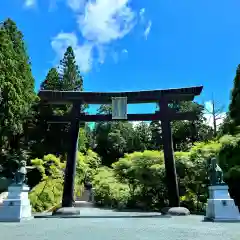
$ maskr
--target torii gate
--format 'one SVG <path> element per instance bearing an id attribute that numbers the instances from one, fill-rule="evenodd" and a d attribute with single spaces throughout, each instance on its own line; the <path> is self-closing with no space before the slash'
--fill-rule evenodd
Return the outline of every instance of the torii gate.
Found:
<path id="1" fill-rule="evenodd" d="M 63 116 L 52 116 L 46 121 L 56 123 L 69 122 L 71 123 L 70 132 L 70 147 L 68 151 L 63 194 L 62 201 L 62 207 L 65 208 L 73 207 L 74 201 L 74 183 L 76 164 L 76 160 L 77 142 L 80 122 L 88 122 L 111 121 L 119 120 L 132 121 L 161 121 L 165 167 L 169 201 L 169 207 L 178 207 L 180 203 L 179 196 L 179 192 L 173 150 L 171 127 L 171 120 L 196 120 L 196 115 L 192 112 L 179 112 L 175 109 L 169 107 L 169 103 L 184 101 L 193 101 L 195 96 L 197 96 L 201 94 L 203 86 L 197 86 L 195 87 L 161 90 L 126 92 L 88 92 L 66 91 L 54 91 L 42 90 L 39 92 L 39 96 L 43 104 L 72 104 L 73 106 L 69 115 Z M 118 110 L 113 108 L 113 114 L 105 115 L 87 115 L 81 112 L 81 106 L 84 104 L 113 104 L 113 107 L 117 106 L 120 103 Z M 160 111 L 156 111 L 155 113 L 141 114 L 127 114 L 127 104 L 135 104 L 138 103 L 159 103 Z"/>

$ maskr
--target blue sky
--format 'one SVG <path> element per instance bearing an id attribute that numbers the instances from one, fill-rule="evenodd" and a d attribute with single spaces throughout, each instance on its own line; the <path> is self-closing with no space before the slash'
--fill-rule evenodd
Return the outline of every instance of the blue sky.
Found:
<path id="1" fill-rule="evenodd" d="M 218 104 L 228 106 L 230 92 L 237 65 L 240 63 L 240 21 L 239 14 L 240 4 L 239 0 L 181 0 L 152 0 L 148 1 L 138 0 L 98 0 L 94 1 L 80 0 L 2 0 L 0 6 L 0 19 L 3 20 L 8 17 L 12 18 L 23 32 L 32 64 L 33 74 L 36 80 L 36 90 L 44 78 L 49 68 L 57 64 L 68 44 L 73 45 L 80 69 L 84 77 L 84 86 L 87 91 L 124 91 L 159 89 L 194 86 L 195 85 L 204 85 L 204 90 L 198 102 L 208 102 L 214 93 L 214 98 Z M 153 112 L 154 106 L 130 106 L 130 112 Z"/>

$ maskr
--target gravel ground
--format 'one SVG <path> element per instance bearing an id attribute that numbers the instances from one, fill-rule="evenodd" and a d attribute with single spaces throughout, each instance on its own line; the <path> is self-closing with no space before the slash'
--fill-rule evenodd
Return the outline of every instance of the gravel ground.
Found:
<path id="1" fill-rule="evenodd" d="M 68 218 L 63 219 L 57 218 L 35 218 L 35 219 L 19 223 L 0 223 L 0 227 L 1 239 L 34 240 L 58 240 L 73 239 L 96 240 L 171 240 L 225 240 L 240 240 L 240 223 L 216 223 L 202 222 L 203 218 L 202 216 L 191 216 L 166 218 L 154 216 L 155 212 L 148 218 L 145 216 L 150 214 L 127 212 L 116 212 L 109 210 L 90 209 L 85 208 L 81 210 L 83 218 L 76 218 L 72 219 Z"/>

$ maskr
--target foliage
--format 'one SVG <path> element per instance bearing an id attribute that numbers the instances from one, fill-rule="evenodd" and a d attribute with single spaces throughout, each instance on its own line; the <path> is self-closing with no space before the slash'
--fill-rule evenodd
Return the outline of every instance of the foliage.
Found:
<path id="1" fill-rule="evenodd" d="M 6 191 L 8 187 L 11 183 L 11 180 L 4 177 L 0 177 L 0 194 L 5 191 Z"/>
<path id="2" fill-rule="evenodd" d="M 40 159 L 36 159 L 32 160 L 32 165 L 38 169 L 41 174 L 42 178 L 41 182 L 35 186 L 32 190 L 30 194 L 30 200 L 33 207 L 33 210 L 37 212 L 41 211 L 45 211 L 59 204 L 62 200 L 64 172 L 65 162 L 61 162 L 60 158 L 57 157 L 51 154 L 49 154 Z M 86 173 L 92 179 L 99 167 L 100 167 L 101 161 L 97 154 L 90 150 L 88 150 L 85 155 L 79 151 L 78 153 L 77 164 L 76 168 L 75 189 L 75 195 L 79 197 L 82 193 L 83 180 L 84 180 Z"/>
<path id="3" fill-rule="evenodd" d="M 84 128 L 80 128 L 79 130 L 78 145 L 78 151 L 85 153 L 87 149 L 87 143 L 88 141 L 85 129 Z"/>
<path id="4" fill-rule="evenodd" d="M 154 150 L 158 150 L 162 149 L 163 142 L 162 139 L 162 132 L 161 125 L 160 121 L 154 121 L 150 122 L 149 128 L 151 135 L 151 142 L 150 140 L 151 145 L 149 149 Z"/>
<path id="5" fill-rule="evenodd" d="M 32 103 L 35 98 L 34 89 L 34 80 L 32 76 L 29 59 L 27 55 L 22 33 L 18 29 L 15 23 L 12 20 L 8 19 L 0 25 L 0 36 L 1 40 L 0 47 L 0 55 L 1 69 L 0 74 L 1 104 L 1 126 L 5 125 L 5 127 L 0 129 L 1 131 L 1 137 L 6 136 L 9 138 L 12 133 L 14 135 L 23 133 L 23 123 L 26 117 L 29 113 L 30 108 Z"/>
<path id="6" fill-rule="evenodd" d="M 41 173 L 43 181 L 49 177 L 54 178 L 62 178 L 63 176 L 65 165 L 65 163 L 62 163 L 59 158 L 51 154 L 47 154 L 49 155 L 44 156 L 43 159 L 37 159 L 39 158 L 34 159 L 31 161 L 32 165 L 36 167 L 39 171 Z"/>
<path id="7" fill-rule="evenodd" d="M 218 137 L 221 137 L 228 134 L 233 134 L 238 133 L 236 132 L 240 129 L 237 129 L 234 122 L 231 118 L 229 112 L 228 112 L 222 123 L 219 127 L 218 133 Z"/>
<path id="8" fill-rule="evenodd" d="M 226 135 L 220 139 L 222 146 L 219 153 L 219 163 L 221 167 L 225 173 L 229 171 L 232 168 L 236 166 L 240 166 L 240 161 L 239 157 L 240 151 L 240 135 L 233 136 L 229 135 Z"/>
<path id="9" fill-rule="evenodd" d="M 41 182 L 30 192 L 29 197 L 31 204 L 33 213 L 34 212 L 41 212 L 46 211 L 52 207 L 60 203 L 62 198 L 63 186 L 63 178 L 58 178 L 54 179 L 50 178 L 48 178 Z"/>
<path id="10" fill-rule="evenodd" d="M 34 80 L 31 72 L 31 68 L 29 58 L 27 54 L 25 44 L 23 39 L 23 35 L 18 29 L 15 23 L 10 18 L 0 24 L 0 103 L 0 165 L 4 170 L 2 173 L 7 177 L 11 177 L 11 171 L 15 171 L 18 164 L 16 155 L 21 155 L 23 151 L 28 146 L 24 146 L 25 139 L 24 138 L 24 126 L 30 116 L 31 118 L 31 107 L 36 98 L 34 91 Z"/>
<path id="11" fill-rule="evenodd" d="M 129 154 L 125 154 L 124 157 L 112 164 L 112 169 L 105 168 L 95 176 L 94 181 L 98 201 L 103 205 L 109 206 L 114 202 L 113 206 L 118 206 L 113 199 L 112 193 L 110 189 L 111 185 L 122 186 L 117 184 L 122 184 L 126 187 L 128 187 L 128 194 L 124 195 L 127 192 L 123 191 L 123 196 L 122 196 L 125 200 L 123 205 L 127 207 L 136 208 L 158 210 L 167 205 L 168 204 L 165 174 L 164 157 L 163 152 L 147 150 L 143 152 L 136 152 Z M 181 201 L 181 205 L 186 207 L 193 211 L 204 211 L 208 195 L 208 184 L 209 184 L 207 168 L 208 160 L 214 156 L 217 156 L 221 148 L 222 142 L 215 142 L 213 141 L 208 143 L 197 143 L 191 148 L 189 152 L 175 152 L 175 158 Z"/>
<path id="12" fill-rule="evenodd" d="M 98 173 L 94 176 L 93 183 L 95 189 L 94 192 L 94 197 L 97 204 L 112 207 L 116 207 L 121 208 L 126 207 L 126 205 L 129 199 L 129 189 L 127 185 L 122 183 L 118 182 L 114 175 L 114 173 L 112 169 L 105 167 L 103 167 L 98 170 Z"/>
<path id="13" fill-rule="evenodd" d="M 88 150 L 85 155 L 84 153 L 78 152 L 78 159 L 76 169 L 76 173 L 77 177 L 80 181 L 82 184 L 86 177 L 90 179 L 88 180 L 92 180 L 96 172 L 101 165 L 101 160 L 97 154 L 91 150 Z"/>
<path id="14" fill-rule="evenodd" d="M 51 68 L 48 73 L 45 80 L 42 82 L 41 86 L 41 90 L 61 90 L 61 84 L 59 77 L 59 73 L 58 73 L 56 68 Z"/>
<path id="15" fill-rule="evenodd" d="M 239 134 L 235 136 L 227 135 L 225 136 L 220 139 L 222 145 L 221 149 L 219 153 L 219 163 L 225 174 L 224 173 L 224 178 L 229 187 L 229 192 L 231 196 L 235 201 L 236 205 L 240 208 L 240 161 L 239 157 L 240 149 L 240 136 Z"/>
<path id="16" fill-rule="evenodd" d="M 191 161 L 195 161 L 197 159 L 204 159 L 208 160 L 212 158 L 217 156 L 220 150 L 221 146 L 221 142 L 215 141 L 211 141 L 207 143 L 205 142 L 201 142 L 195 143 L 193 147 L 191 148 L 190 153 L 190 159 Z"/>
<path id="17" fill-rule="evenodd" d="M 74 52 L 71 46 L 69 46 L 64 54 L 63 58 L 60 62 L 59 71 L 60 69 L 60 76 L 61 86 L 61 90 L 67 91 L 72 90 L 79 91 L 83 91 L 83 80 L 77 65 L 75 57 Z"/>
<path id="18" fill-rule="evenodd" d="M 94 133 L 95 141 L 96 145 L 95 150 L 102 158 L 103 162 L 104 165 L 109 166 L 119 158 L 123 156 L 125 152 L 131 152 L 133 149 L 133 145 L 134 131 L 133 126 L 131 123 L 125 122 L 101 122 L 95 125 Z"/>
<path id="19" fill-rule="evenodd" d="M 71 111 L 71 105 L 51 106 L 45 106 L 40 103 L 35 106 L 36 118 L 37 120 L 34 125 L 32 130 L 29 134 L 29 139 L 32 143 L 31 148 L 31 153 L 32 157 L 42 157 L 47 154 L 51 153 L 57 155 L 64 155 L 68 151 L 69 145 L 69 123 L 46 123 L 45 119 L 53 115 L 59 115 L 61 116 L 67 114 Z M 42 90 L 68 91 L 83 91 L 83 80 L 80 74 L 80 72 L 76 63 L 75 56 L 72 47 L 69 46 L 66 50 L 63 58 L 60 63 L 59 69 L 53 68 L 50 69 L 44 81 L 42 82 L 41 87 Z M 80 149 L 82 151 L 86 149 Z M 84 106 L 83 111 L 86 106 Z"/>
<path id="20" fill-rule="evenodd" d="M 205 141 L 210 140 L 213 136 L 213 132 L 211 128 L 206 124 L 206 119 L 204 116 L 204 106 L 194 102 L 182 102 L 178 103 L 178 111 L 181 112 L 194 112 L 197 117 L 197 119 L 193 121 L 172 121 L 173 143 L 175 151 L 186 151 L 190 149 L 196 141 Z"/>
<path id="21" fill-rule="evenodd" d="M 147 150 L 151 148 L 151 138 L 152 138 L 151 134 L 150 127 L 147 123 L 143 122 L 139 122 L 134 128 L 134 138 L 133 145 L 134 151 L 143 151 Z"/>
<path id="22" fill-rule="evenodd" d="M 231 94 L 231 102 L 229 106 L 230 117 L 234 120 L 235 125 L 240 125 L 240 110 L 239 112 L 240 106 L 240 66 L 239 64 L 236 71 L 236 75 L 234 79 L 234 84 Z"/>

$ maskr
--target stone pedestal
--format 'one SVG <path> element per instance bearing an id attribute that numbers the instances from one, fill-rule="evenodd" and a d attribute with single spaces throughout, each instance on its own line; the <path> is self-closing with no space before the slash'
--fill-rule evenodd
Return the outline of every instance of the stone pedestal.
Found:
<path id="1" fill-rule="evenodd" d="M 30 201 L 29 200 L 28 196 L 29 188 L 27 185 L 10 185 L 8 189 L 8 195 L 7 199 L 3 200 L 3 202 L 0 206 L 0 221 L 3 222 L 19 222 L 23 220 L 31 219 L 32 218 Z"/>
<path id="2" fill-rule="evenodd" d="M 231 199 L 228 190 L 228 186 L 226 185 L 218 185 L 214 186 L 210 186 L 209 189 L 209 198 L 207 204 L 205 220 L 220 221 L 240 221 L 240 214 L 238 208 L 235 204 L 233 199 Z"/>

